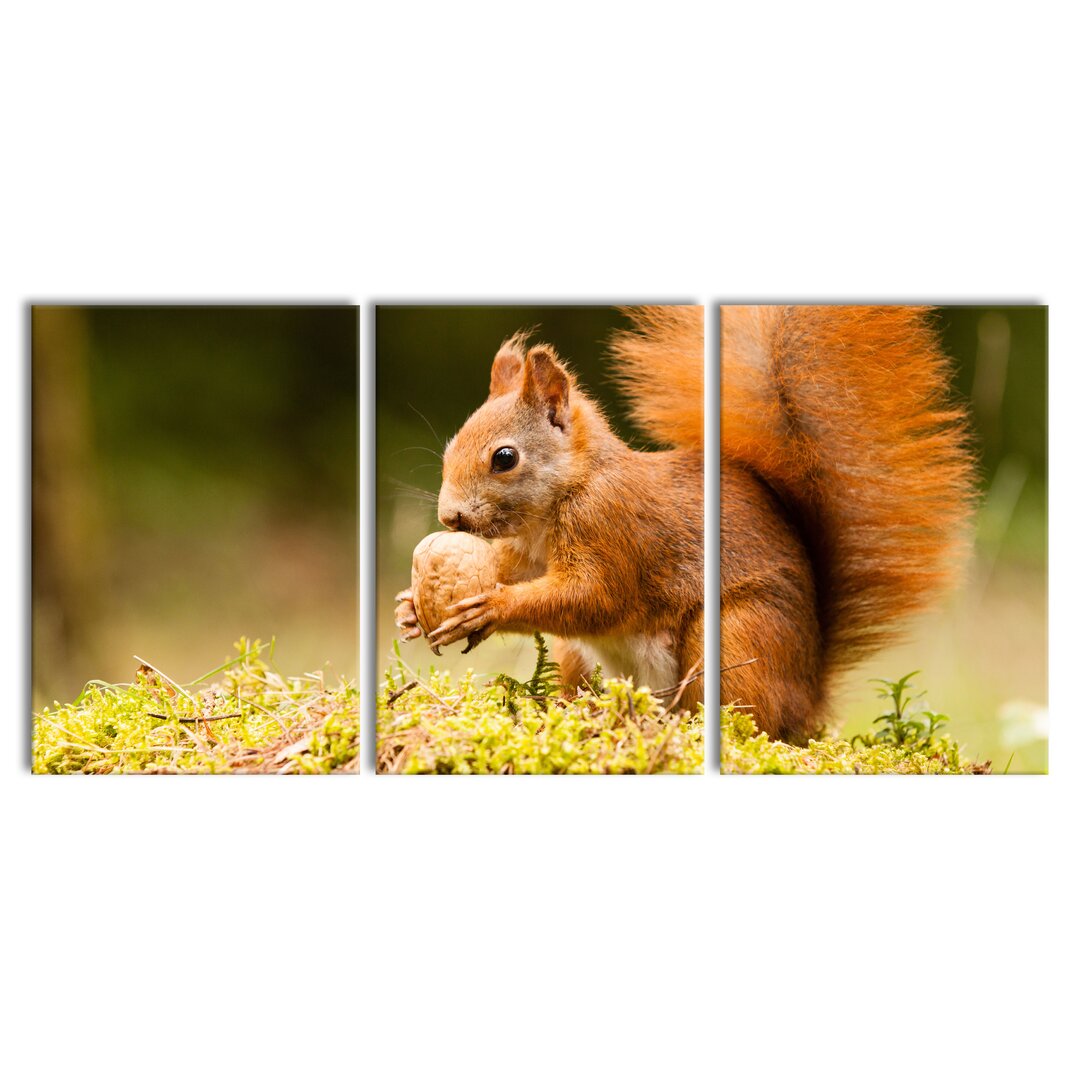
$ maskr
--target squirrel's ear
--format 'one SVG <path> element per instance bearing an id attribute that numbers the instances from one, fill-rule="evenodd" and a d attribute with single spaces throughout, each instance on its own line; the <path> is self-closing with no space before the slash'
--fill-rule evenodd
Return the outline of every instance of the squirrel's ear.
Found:
<path id="1" fill-rule="evenodd" d="M 569 422 L 569 403 L 570 383 L 568 374 L 558 361 L 550 347 L 541 345 L 529 350 L 526 358 L 523 397 L 544 410 L 550 423 L 564 432 Z"/>
<path id="2" fill-rule="evenodd" d="M 522 353 L 507 341 L 496 356 L 491 371 L 489 397 L 497 397 L 520 389 L 523 366 Z"/>

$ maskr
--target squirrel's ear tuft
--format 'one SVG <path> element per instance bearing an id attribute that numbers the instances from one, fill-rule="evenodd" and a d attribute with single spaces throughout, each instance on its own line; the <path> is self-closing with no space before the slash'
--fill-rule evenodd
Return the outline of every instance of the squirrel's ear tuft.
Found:
<path id="1" fill-rule="evenodd" d="M 570 380 L 566 371 L 558 361 L 554 352 L 549 346 L 539 345 L 529 350 L 526 358 L 523 397 L 544 410 L 550 423 L 565 432 L 569 421 L 569 406 Z"/>
<path id="2" fill-rule="evenodd" d="M 516 334 L 503 343 L 496 356 L 492 366 L 489 394 L 491 398 L 520 390 L 522 383 L 522 373 L 524 366 L 524 351 L 521 344 L 522 334 Z"/>

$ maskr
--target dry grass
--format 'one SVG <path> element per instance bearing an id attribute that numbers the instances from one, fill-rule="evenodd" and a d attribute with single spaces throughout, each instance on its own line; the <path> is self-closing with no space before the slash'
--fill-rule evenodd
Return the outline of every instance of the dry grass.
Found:
<path id="1" fill-rule="evenodd" d="M 593 691 L 581 691 L 571 700 L 515 680 L 484 682 L 470 672 L 456 679 L 447 672 L 433 671 L 425 678 L 399 661 L 395 670 L 389 672 L 378 699 L 377 740 L 377 770 L 382 773 L 524 774 L 579 773 L 699 773 L 703 772 L 704 710 L 672 712 L 647 687 L 636 688 L 626 679 L 603 680 Z"/>
<path id="2" fill-rule="evenodd" d="M 358 772 L 359 717 L 357 689 L 345 682 L 329 686 L 321 671 L 286 677 L 273 666 L 271 645 L 264 660 L 262 643 L 240 640 L 239 655 L 190 685 L 183 686 L 155 667 L 143 661 L 130 684 L 89 683 L 75 703 L 44 709 L 34 717 L 33 772 L 58 774 L 79 773 L 245 773 L 282 774 Z"/>

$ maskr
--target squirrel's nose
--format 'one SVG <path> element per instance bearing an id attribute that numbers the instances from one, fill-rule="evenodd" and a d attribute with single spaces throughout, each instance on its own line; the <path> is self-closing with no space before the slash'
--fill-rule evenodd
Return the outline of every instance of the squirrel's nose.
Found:
<path id="1" fill-rule="evenodd" d="M 438 515 L 440 522 L 447 528 L 453 531 L 469 531 L 469 527 L 460 511 L 453 511 Z"/>

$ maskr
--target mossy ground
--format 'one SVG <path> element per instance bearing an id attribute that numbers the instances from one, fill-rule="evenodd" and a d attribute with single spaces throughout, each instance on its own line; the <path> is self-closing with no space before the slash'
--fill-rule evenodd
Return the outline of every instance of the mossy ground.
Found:
<path id="1" fill-rule="evenodd" d="M 990 772 L 990 765 L 965 762 L 956 743 L 946 738 L 937 738 L 928 745 L 915 744 L 898 746 L 877 744 L 853 746 L 851 742 L 834 738 L 813 739 L 804 747 L 769 740 L 765 734 L 759 732 L 750 713 L 724 707 L 721 711 L 721 771 L 725 773 L 824 774 L 957 774 Z"/>
<path id="2" fill-rule="evenodd" d="M 358 771 L 359 721 L 358 695 L 355 687 L 345 682 L 329 687 L 320 672 L 284 677 L 272 664 L 272 646 L 263 659 L 264 645 L 241 640 L 236 658 L 193 683 L 183 687 L 149 666 L 141 667 L 131 684 L 89 683 L 75 703 L 45 708 L 33 718 L 33 772 L 38 773 L 325 773 Z"/>
<path id="3" fill-rule="evenodd" d="M 704 758 L 704 711 L 671 713 L 645 688 L 636 688 L 625 679 L 599 681 L 594 691 L 581 691 L 572 699 L 516 693 L 497 682 L 483 682 L 471 671 L 455 683 L 449 674 L 432 670 L 425 679 L 401 665 L 388 674 L 377 701 L 377 768 L 384 773 L 533 774 L 572 773 L 702 773 Z"/>

